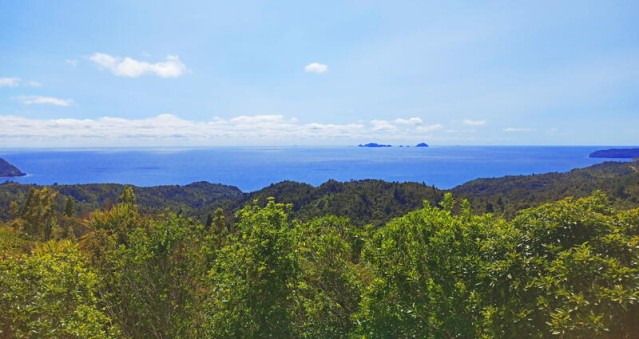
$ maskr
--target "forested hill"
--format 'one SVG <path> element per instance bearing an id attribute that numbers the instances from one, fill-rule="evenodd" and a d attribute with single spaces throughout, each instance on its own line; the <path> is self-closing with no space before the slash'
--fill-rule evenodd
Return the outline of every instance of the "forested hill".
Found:
<path id="1" fill-rule="evenodd" d="M 24 176 L 25 174 L 17 168 L 5 160 L 1 158 L 0 159 L 0 177 L 13 177 Z"/>
<path id="2" fill-rule="evenodd" d="M 441 201 L 445 192 L 436 188 L 416 183 L 393 183 L 380 180 L 366 180 L 346 182 L 339 182 L 331 180 L 318 187 L 289 181 L 275 184 L 256 192 L 249 194 L 243 204 L 255 200 L 264 203 L 268 197 L 275 197 L 278 202 L 293 204 L 292 216 L 304 220 L 309 220 L 315 217 L 327 214 L 348 217 L 356 225 L 370 224 L 380 225 L 395 217 L 405 214 L 410 211 L 423 207 L 425 201 L 429 201 L 431 205 L 435 205 Z"/>
<path id="3" fill-rule="evenodd" d="M 237 187 L 203 182 L 180 186 L 134 187 L 138 205 L 142 213 L 159 213 L 167 210 L 180 213 L 204 221 L 218 208 L 222 208 L 228 218 L 232 218 L 235 211 L 257 199 L 261 204 L 265 204 L 268 197 L 275 197 L 278 202 L 293 204 L 292 216 L 306 221 L 315 216 L 330 214 L 349 217 L 355 224 L 362 225 L 370 223 L 379 225 L 395 217 L 416 209 L 422 207 L 425 199 L 436 205 L 442 198 L 445 191 L 415 183 L 391 183 L 378 180 L 364 180 L 343 183 L 335 181 L 329 181 L 316 188 L 307 184 L 288 181 L 282 182 L 251 193 L 242 193 Z M 73 199 L 76 215 L 86 215 L 95 209 L 108 208 L 117 202 L 125 186 L 118 184 L 83 184 L 81 185 L 55 185 L 51 187 L 59 192 L 56 206 L 61 212 L 69 197 Z M 31 189 L 40 187 L 35 185 L 24 185 L 13 182 L 0 183 L 0 220 L 9 220 L 12 216 L 10 205 L 13 202 L 20 206 L 25 202 Z"/>
<path id="4" fill-rule="evenodd" d="M 394 183 L 377 180 L 365 180 L 346 182 L 339 182 L 331 180 L 317 187 L 302 183 L 287 181 L 275 184 L 255 192 L 243 193 L 237 187 L 203 182 L 180 186 L 134 187 L 140 209 L 143 213 L 156 213 L 166 211 L 174 211 L 203 221 L 210 217 L 217 208 L 222 208 L 229 219 L 235 212 L 255 200 L 264 205 L 268 197 L 275 197 L 276 201 L 293 205 L 292 216 L 301 220 L 309 220 L 314 217 L 328 214 L 348 217 L 356 225 L 372 224 L 378 226 L 393 218 L 422 207 L 425 200 L 434 206 L 439 203 L 447 191 L 416 183 Z M 489 212 L 512 217 L 521 209 L 536 206 L 570 196 L 579 197 L 587 196 L 597 190 L 602 190 L 610 197 L 615 207 L 626 208 L 639 206 L 639 175 L 637 162 L 608 162 L 568 172 L 474 180 L 449 190 L 457 197 L 468 199 L 477 213 Z M 117 202 L 125 186 L 117 184 L 86 184 L 82 185 L 57 185 L 51 186 L 59 192 L 57 208 L 62 210 L 69 197 L 73 199 L 76 215 L 85 215 L 96 209 L 107 208 Z M 10 203 L 22 205 L 26 199 L 30 190 L 39 186 L 7 182 L 0 185 L 0 220 L 8 220 L 11 216 Z"/>
<path id="5" fill-rule="evenodd" d="M 196 210 L 229 206 L 233 203 L 243 200 L 244 194 L 237 187 L 203 182 L 197 182 L 183 186 L 173 185 L 149 187 L 133 187 L 137 198 L 137 202 L 142 212 L 147 213 L 156 213 L 168 210 L 176 212 L 187 212 Z M 53 185 L 52 188 L 60 193 L 57 199 L 57 205 L 59 209 L 63 208 L 68 198 L 72 197 L 77 215 L 85 215 L 97 209 L 108 208 L 117 202 L 126 185 L 116 184 L 79 184 L 77 185 Z M 9 206 L 11 202 L 23 203 L 32 189 L 40 187 L 36 185 L 25 185 L 12 182 L 6 182 L 0 185 L 0 220 L 7 220 L 10 216 Z"/>
<path id="6" fill-rule="evenodd" d="M 199 182 L 185 186 L 127 187 L 120 185 L 55 185 L 47 188 L 6 182 L 0 186 L 0 212 L 9 216 L 0 222 L 0 338 L 462 338 L 639 338 L 639 209 L 617 208 L 639 205 L 637 163 L 607 163 L 571 172 L 475 180 L 447 192 L 421 184 L 367 180 L 342 183 L 331 180 L 318 187 L 286 181 L 252 193 L 243 193 L 235 187 Z M 464 197 L 486 208 L 490 202 L 495 213 L 476 211 Z M 583 195 L 596 189 L 604 190 L 582 198 L 557 199 L 566 195 Z M 511 218 L 515 206 L 540 205 L 519 211 Z M 87 210 L 90 205 L 101 205 L 95 210 Z"/>
<path id="7" fill-rule="evenodd" d="M 512 217 L 519 210 L 558 200 L 567 197 L 585 197 L 598 190 L 605 192 L 611 199 L 614 205 L 620 208 L 630 208 L 639 206 L 639 162 L 607 162 L 580 169 L 575 169 L 566 173 L 552 173 L 522 176 L 510 176 L 488 179 L 477 179 L 456 187 L 451 190 L 454 195 L 469 199 L 476 212 L 493 212 Z"/>

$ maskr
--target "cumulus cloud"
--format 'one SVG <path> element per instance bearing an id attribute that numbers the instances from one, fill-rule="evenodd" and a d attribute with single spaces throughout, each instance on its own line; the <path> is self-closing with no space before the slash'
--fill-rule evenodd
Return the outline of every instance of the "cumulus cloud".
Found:
<path id="1" fill-rule="evenodd" d="M 434 125 L 421 126 L 417 127 L 417 130 L 423 132 L 432 132 L 439 131 L 444 129 L 444 125 L 440 124 L 432 124 Z"/>
<path id="2" fill-rule="evenodd" d="M 374 120 L 369 123 L 326 124 L 317 122 L 301 123 L 297 119 L 278 115 L 248 115 L 229 118 L 215 118 L 208 121 L 194 121 L 183 119 L 171 114 L 163 114 L 145 119 L 132 119 L 113 117 L 103 117 L 95 119 L 31 119 L 15 116 L 0 116 L 0 145 L 21 145 L 39 143 L 47 146 L 72 145 L 81 144 L 85 146 L 114 145 L 220 145 L 317 144 L 322 143 L 345 144 L 354 144 L 371 141 L 388 142 L 421 142 L 434 131 L 442 129 L 441 125 L 424 126 L 412 124 L 399 124 L 395 121 Z"/>
<path id="3" fill-rule="evenodd" d="M 422 119 L 418 117 L 415 117 L 407 119 L 399 118 L 394 120 L 394 123 L 402 125 L 419 125 L 423 123 Z"/>
<path id="4" fill-rule="evenodd" d="M 477 120 L 465 119 L 461 122 L 463 122 L 463 124 L 470 126 L 482 126 L 486 124 L 486 121 L 484 120 Z"/>
<path id="5" fill-rule="evenodd" d="M 16 77 L 0 77 L 0 87 L 16 87 L 21 86 L 36 87 L 40 87 L 43 85 L 42 84 L 36 81 L 25 81 L 20 78 Z"/>
<path id="6" fill-rule="evenodd" d="M 529 132 L 533 132 L 534 130 L 535 129 L 525 128 L 517 128 L 510 127 L 503 129 L 504 132 L 511 133 L 516 133 Z"/>
<path id="7" fill-rule="evenodd" d="M 397 126 L 385 120 L 372 120 L 371 123 L 373 132 L 374 131 L 392 131 L 397 130 Z"/>
<path id="8" fill-rule="evenodd" d="M 324 73 L 328 70 L 328 66 L 327 65 L 315 62 L 316 63 L 311 63 L 305 66 L 304 68 L 305 72 L 311 73 L 315 73 L 319 74 Z"/>
<path id="9" fill-rule="evenodd" d="M 0 87 L 17 87 L 20 83 L 20 78 L 10 77 L 1 77 L 0 80 Z"/>
<path id="10" fill-rule="evenodd" d="M 146 74 L 150 74 L 165 78 L 175 78 L 181 76 L 187 68 L 180 60 L 178 56 L 171 55 L 167 56 L 165 61 L 151 63 L 143 61 L 139 61 L 129 57 L 122 58 L 103 53 L 94 53 L 89 59 L 102 68 L 110 70 L 114 75 L 133 78 L 136 78 Z"/>
<path id="11" fill-rule="evenodd" d="M 21 96 L 13 98 L 16 100 L 26 105 L 43 105 L 66 106 L 70 106 L 73 104 L 73 100 L 69 99 L 63 99 L 51 97 L 41 96 Z"/>

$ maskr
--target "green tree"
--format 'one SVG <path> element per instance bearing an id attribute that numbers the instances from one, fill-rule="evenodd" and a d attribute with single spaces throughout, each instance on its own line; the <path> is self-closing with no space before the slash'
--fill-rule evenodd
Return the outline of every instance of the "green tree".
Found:
<path id="1" fill-rule="evenodd" d="M 207 271 L 201 250 L 205 232 L 202 226 L 182 217 L 171 215 L 160 220 L 152 221 L 148 227 L 132 229 L 129 233 L 129 242 L 108 253 L 111 271 L 107 271 L 106 297 L 107 309 L 115 316 L 125 336 L 144 338 L 152 337 L 161 338 L 198 337 L 198 325 L 202 316 L 201 307 L 201 298 Z"/>
<path id="2" fill-rule="evenodd" d="M 70 218 L 75 216 L 76 212 L 76 208 L 75 203 L 73 197 L 69 196 L 66 201 L 63 215 Z"/>
<path id="3" fill-rule="evenodd" d="M 133 187 L 129 186 L 126 186 L 120 196 L 120 203 L 125 204 L 135 205 L 136 201 L 136 198 Z"/>
<path id="4" fill-rule="evenodd" d="M 56 200 L 58 192 L 48 187 L 34 189 L 30 192 L 22 210 L 23 229 L 25 234 L 36 240 L 47 241 L 51 239 L 54 230 L 57 226 L 56 205 Z"/>
<path id="5" fill-rule="evenodd" d="M 523 233 L 514 253 L 505 259 L 497 260 L 492 268 L 499 268 L 502 274 L 495 274 L 494 286 L 510 299 L 506 302 L 498 304 L 496 322 L 502 336 L 509 336 L 519 332 L 545 336 L 552 334 L 568 337 L 610 337 L 614 338 L 635 337 L 639 334 L 639 328 L 634 320 L 639 316 L 639 250 L 639 237 L 631 231 L 637 229 L 636 211 L 618 213 L 612 209 L 606 196 L 601 193 L 596 193 L 590 197 L 579 199 L 570 198 L 524 211 L 512 223 Z"/>
<path id="6" fill-rule="evenodd" d="M 298 233 L 296 251 L 300 269 L 299 276 L 294 292 L 294 299 L 296 307 L 293 322 L 295 337 L 321 338 L 344 338 L 349 336 L 354 327 L 352 316 L 358 308 L 361 284 L 357 265 L 353 263 L 354 254 L 351 244 L 356 242 L 354 231 L 350 225 L 348 219 L 331 216 L 326 216 L 295 226 Z"/>
<path id="7" fill-rule="evenodd" d="M 271 198 L 265 207 L 261 208 L 256 204 L 249 205 L 238 213 L 237 233 L 229 235 L 229 244 L 220 251 L 214 268 L 209 274 L 213 288 L 210 294 L 206 325 L 208 336 L 219 337 L 271 337 L 284 338 L 292 336 L 291 315 L 293 307 L 291 295 L 298 269 L 297 270 L 294 248 L 294 235 L 288 220 L 289 205 L 278 204 Z"/>
<path id="8" fill-rule="evenodd" d="M 370 337 L 416 337 L 429 338 L 452 337 L 479 337 L 487 334 L 484 327 L 485 315 L 482 310 L 485 289 L 484 268 L 489 253 L 484 253 L 491 245 L 508 246 L 504 238 L 508 233 L 502 230 L 507 228 L 504 221 L 489 215 L 483 216 L 473 215 L 468 202 L 464 200 L 458 208 L 452 196 L 447 193 L 441 204 L 441 210 L 426 203 L 424 208 L 392 221 L 375 232 L 365 247 L 363 257 L 374 273 L 372 280 L 363 292 L 360 311 L 355 315 L 359 324 L 358 333 Z M 456 215 L 453 210 L 460 210 Z"/>
<path id="9" fill-rule="evenodd" d="M 119 333 L 118 329 L 111 325 L 111 320 L 101 309 L 97 295 L 100 281 L 97 275 L 88 265 L 80 251 L 69 241 L 50 241 L 39 245 L 31 255 L 19 255 L 0 260 L 0 337 L 65 338 L 98 338 L 117 337 Z"/>

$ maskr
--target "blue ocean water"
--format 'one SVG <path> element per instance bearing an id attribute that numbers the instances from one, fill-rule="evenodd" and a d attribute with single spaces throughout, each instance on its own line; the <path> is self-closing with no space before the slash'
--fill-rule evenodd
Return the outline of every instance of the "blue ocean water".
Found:
<path id="1" fill-rule="evenodd" d="M 380 179 L 388 181 L 423 183 L 445 189 L 453 187 L 473 179 L 479 178 L 562 172 L 599 163 L 606 160 L 588 158 L 589 153 L 603 147 L 483 147 L 447 146 L 425 148 L 405 147 L 377 148 L 345 147 L 261 147 L 186 149 L 126 149 L 0 150 L 0 156 L 27 173 L 27 177 L 10 179 L 17 182 L 38 184 L 121 183 L 142 186 L 171 185 L 182 185 L 198 181 L 205 181 L 236 186 L 245 192 L 255 191 L 274 183 L 289 180 L 318 185 L 330 179 L 341 181 L 365 179 Z"/>

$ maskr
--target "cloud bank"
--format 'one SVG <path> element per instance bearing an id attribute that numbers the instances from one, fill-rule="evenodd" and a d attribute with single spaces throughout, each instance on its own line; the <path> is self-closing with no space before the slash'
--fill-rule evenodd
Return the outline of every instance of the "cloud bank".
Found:
<path id="1" fill-rule="evenodd" d="M 11 77 L 3 77 L 1 78 L 0 79 L 0 87 L 16 87 L 19 85 L 20 81 L 20 79 L 19 78 Z"/>
<path id="2" fill-rule="evenodd" d="M 464 119 L 463 122 L 463 124 L 470 126 L 482 126 L 486 124 L 486 121 L 484 120 L 480 120 Z"/>
<path id="3" fill-rule="evenodd" d="M 511 133 L 522 133 L 533 132 L 534 130 L 535 129 L 527 128 L 517 128 L 510 127 L 503 129 L 504 132 Z"/>
<path id="4" fill-rule="evenodd" d="M 36 81 L 25 81 L 20 78 L 16 77 L 0 77 L 0 87 L 14 87 L 23 86 L 36 87 L 40 87 L 43 85 L 42 84 Z"/>
<path id="5" fill-rule="evenodd" d="M 0 144 L 8 146 L 21 146 L 30 145 L 50 147 L 75 146 L 159 146 L 167 145 L 188 146 L 305 144 L 326 144 L 345 145 L 369 142 L 380 142 L 413 143 L 431 140 L 432 132 L 442 129 L 442 125 L 423 126 L 420 118 L 398 119 L 390 121 L 378 120 L 340 124 L 308 123 L 301 123 L 295 118 L 290 118 L 280 115 L 264 115 L 242 116 L 227 119 L 217 118 L 204 122 L 185 120 L 170 114 L 162 114 L 154 117 L 143 119 L 131 119 L 111 117 L 104 117 L 97 119 L 32 119 L 16 116 L 0 116 Z"/>
<path id="6" fill-rule="evenodd" d="M 101 68 L 110 70 L 114 75 L 123 77 L 136 78 L 146 74 L 155 75 L 164 78 L 175 78 L 181 76 L 187 68 L 180 60 L 178 56 L 171 55 L 167 56 L 165 61 L 153 63 L 139 61 L 129 57 L 122 58 L 103 53 L 95 53 L 88 58 Z"/>
<path id="7" fill-rule="evenodd" d="M 73 100 L 69 99 L 62 99 L 53 97 L 39 96 L 21 96 L 13 98 L 16 100 L 26 105 L 43 105 L 66 106 L 70 106 L 73 104 Z"/>
<path id="8" fill-rule="evenodd" d="M 304 68 L 305 72 L 312 73 L 320 74 L 325 73 L 328 69 L 328 65 L 323 64 L 314 62 L 316 63 L 311 63 L 305 66 Z"/>

